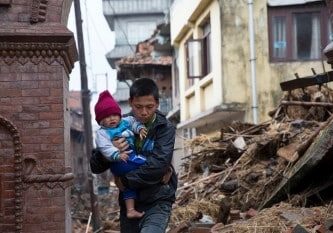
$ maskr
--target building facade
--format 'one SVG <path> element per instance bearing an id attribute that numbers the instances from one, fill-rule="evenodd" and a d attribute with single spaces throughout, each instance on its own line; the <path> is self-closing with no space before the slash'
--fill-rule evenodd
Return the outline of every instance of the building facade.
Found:
<path id="1" fill-rule="evenodd" d="M 277 105 L 282 95 L 279 83 L 288 80 L 295 78 L 295 72 L 300 77 L 312 75 L 311 67 L 319 74 L 329 69 L 322 51 L 331 38 L 331 29 L 326 5 L 324 1 L 287 1 L 259 0 L 251 3 L 254 29 L 254 54 L 251 58 L 249 30 L 249 3 L 238 0 L 233 1 L 213 0 L 193 0 L 190 5 L 184 0 L 175 0 L 171 8 L 171 42 L 175 49 L 174 65 L 177 71 L 173 78 L 175 84 L 179 83 L 180 121 L 178 128 L 187 129 L 190 134 L 209 133 L 220 129 L 220 125 L 235 120 L 253 122 L 253 111 L 257 112 L 259 122 L 268 119 L 268 112 Z M 251 66 L 251 61 L 255 62 L 255 71 Z M 250 81 L 255 72 L 255 82 Z M 256 98 L 257 104 L 250 100 Z"/>
<path id="2" fill-rule="evenodd" d="M 137 43 L 145 40 L 152 35 L 157 25 L 165 21 L 166 13 L 171 5 L 171 0 L 103 0 L 103 9 L 104 15 L 112 31 L 115 31 L 115 46 L 113 50 L 109 52 L 106 56 L 112 68 L 116 68 L 115 62 L 121 58 L 131 55 L 135 53 Z"/>

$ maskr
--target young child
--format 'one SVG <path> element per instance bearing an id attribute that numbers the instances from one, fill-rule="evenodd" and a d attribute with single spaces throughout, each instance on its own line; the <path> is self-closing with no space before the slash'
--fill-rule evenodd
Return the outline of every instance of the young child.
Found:
<path id="1" fill-rule="evenodd" d="M 116 102 L 108 91 L 101 92 L 95 107 L 96 122 L 101 126 L 96 132 L 96 143 L 97 149 L 101 151 L 103 155 L 108 161 L 112 162 L 110 168 L 112 173 L 116 176 L 121 176 L 134 169 L 135 169 L 145 162 L 145 157 L 136 154 L 134 143 L 135 137 L 134 133 L 140 135 L 140 139 L 143 140 L 147 134 L 147 130 L 144 125 L 137 121 L 133 116 L 121 117 L 121 110 L 117 102 Z M 127 218 L 141 218 L 144 214 L 144 212 L 138 212 L 135 208 L 136 191 L 129 189 L 125 189 L 123 194 L 127 211 Z M 111 141 L 121 137 L 127 138 L 126 139 L 130 148 L 124 152 L 119 151 L 112 143 Z"/>

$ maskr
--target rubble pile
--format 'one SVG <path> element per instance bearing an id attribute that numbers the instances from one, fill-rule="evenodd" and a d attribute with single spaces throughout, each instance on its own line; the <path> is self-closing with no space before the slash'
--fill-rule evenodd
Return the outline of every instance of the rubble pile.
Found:
<path id="1" fill-rule="evenodd" d="M 186 232 L 192 222 L 199 222 L 208 224 L 221 223 L 233 230 L 227 231 L 222 227 L 220 232 L 285 232 L 289 226 L 283 222 L 283 228 L 276 225 L 270 230 L 266 227 L 272 223 L 272 217 L 266 213 L 259 212 L 258 216 L 247 223 L 232 225 L 240 219 L 246 221 L 247 216 L 255 216 L 254 212 L 261 210 L 276 188 L 294 168 L 295 164 L 299 161 L 321 131 L 331 123 L 333 118 L 331 114 L 332 110 L 333 94 L 332 90 L 325 86 L 294 90 L 284 95 L 279 106 L 274 111 L 270 112 L 271 120 L 258 125 L 253 125 L 236 122 L 221 129 L 220 136 L 213 138 L 202 135 L 188 142 L 187 147 L 190 155 L 186 157 L 183 165 L 184 169 L 180 177 L 177 199 L 170 222 L 170 232 Z M 286 201 L 298 207 L 306 204 L 307 199 L 301 194 L 290 194 Z M 240 231 L 252 221 L 259 226 L 261 222 L 266 221 L 262 229 L 258 227 L 256 231 Z M 284 207 L 279 206 L 264 211 L 270 211 L 278 220 L 281 216 L 275 215 L 274 209 L 278 210 Z M 316 215 L 312 215 L 313 219 L 319 221 Z M 314 104 L 306 105 L 305 102 Z M 326 103 L 321 105 L 317 103 Z"/>
<path id="2" fill-rule="evenodd" d="M 119 216 L 118 195 L 118 191 L 115 187 L 111 187 L 110 192 L 106 194 L 101 195 L 97 195 L 100 215 L 101 219 L 102 219 L 103 231 L 97 231 L 100 232 L 111 233 L 115 233 L 119 232 Z M 71 212 L 73 224 L 72 229 L 72 233 L 79 233 L 86 232 L 88 227 L 88 233 L 93 233 L 92 223 L 89 219 L 91 211 L 90 197 L 88 193 L 81 193 L 73 190 L 71 198 L 71 207 L 72 211 Z"/>
<path id="3" fill-rule="evenodd" d="M 238 220 L 228 225 L 218 224 L 212 227 L 210 232 L 215 233 L 238 233 L 259 232 L 282 233 L 303 232 L 307 232 L 306 229 L 310 232 L 319 232 L 317 233 L 331 232 L 333 224 L 333 210 L 332 206 L 323 206 L 310 208 L 296 207 L 286 203 L 281 203 L 268 209 L 264 209 L 254 216 L 247 220 Z"/>
<path id="4" fill-rule="evenodd" d="M 218 134 L 212 137 L 201 135 L 187 142 L 186 146 L 187 156 L 183 159 L 182 171 L 179 175 L 179 182 L 176 202 L 174 206 L 168 229 L 168 233 L 195 233 L 199 232 L 222 233 L 264 232 L 271 233 L 313 232 L 320 233 L 333 232 L 333 209 L 331 201 L 333 196 L 332 184 L 333 174 L 329 165 L 333 159 L 329 156 L 333 146 L 333 141 L 329 138 L 333 137 L 333 91 L 325 86 L 292 90 L 284 95 L 277 108 L 270 112 L 271 120 L 257 125 L 238 122 L 234 122 L 223 127 Z M 105 232 L 119 232 L 119 210 L 116 193 L 98 196 L 99 206 Z M 73 232 L 85 232 L 89 221 L 90 209 L 89 194 L 72 193 L 72 203 Z M 312 176 L 325 180 L 324 184 L 319 184 Z M 93 232 L 90 224 L 89 232 Z M 310 186 L 311 181 L 315 186 Z"/>

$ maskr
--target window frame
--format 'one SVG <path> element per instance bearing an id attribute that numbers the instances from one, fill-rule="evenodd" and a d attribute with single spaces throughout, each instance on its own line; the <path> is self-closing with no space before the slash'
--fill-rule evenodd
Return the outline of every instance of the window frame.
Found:
<path id="1" fill-rule="evenodd" d="M 322 59 L 324 46 L 329 43 L 328 35 L 329 31 L 328 29 L 329 23 L 329 14 L 326 5 L 321 3 L 317 4 L 298 5 L 288 6 L 273 6 L 275 7 L 268 6 L 267 12 L 268 16 L 268 28 L 269 50 L 269 63 L 285 62 L 308 61 L 318 61 Z M 293 58 L 292 50 L 293 42 L 293 15 L 299 13 L 318 13 L 320 20 L 320 29 L 321 37 L 320 41 L 321 45 L 320 58 L 306 59 Z M 282 58 L 273 57 L 273 43 L 274 45 L 273 36 L 273 18 L 278 16 L 285 17 L 286 29 L 286 57 Z"/>
<path id="2" fill-rule="evenodd" d="M 200 38 L 195 39 L 191 38 L 186 41 L 185 46 L 186 55 L 185 53 L 186 60 L 187 76 L 188 79 L 194 79 L 196 78 L 201 79 L 208 75 L 208 74 L 212 72 L 212 56 L 211 45 L 212 47 L 211 38 L 211 26 L 210 19 L 208 18 L 203 21 L 200 25 L 200 29 L 202 32 Z M 191 42 L 199 42 L 200 44 L 201 51 L 200 55 L 201 65 L 201 75 L 195 76 L 190 76 L 190 65 L 189 52 L 189 48 L 188 44 Z M 204 28 L 208 23 L 209 25 L 209 30 L 208 32 L 204 32 Z"/>
<path id="3" fill-rule="evenodd" d="M 205 76 L 212 72 L 212 62 L 211 45 L 211 32 L 208 32 L 203 38 L 203 72 L 204 76 Z"/>
<path id="4" fill-rule="evenodd" d="M 204 64 L 204 47 L 203 38 L 198 39 L 194 39 L 192 38 L 188 40 L 187 40 L 185 44 L 186 58 L 187 77 L 189 79 L 203 78 L 205 75 Z M 190 76 L 190 63 L 189 50 L 189 46 L 188 46 L 190 42 L 198 42 L 200 43 L 201 51 L 200 55 L 201 63 L 201 75 L 195 76 Z"/>

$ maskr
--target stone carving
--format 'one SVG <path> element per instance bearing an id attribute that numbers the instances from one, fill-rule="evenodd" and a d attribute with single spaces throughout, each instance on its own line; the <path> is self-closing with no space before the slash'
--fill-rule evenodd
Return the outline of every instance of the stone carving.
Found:
<path id="1" fill-rule="evenodd" d="M 36 188 L 36 189 L 40 189 L 44 186 L 48 187 L 48 188 L 52 189 L 58 186 L 64 189 L 72 185 L 72 182 L 71 182 L 74 178 L 74 174 L 70 172 L 60 171 L 57 172 L 49 168 L 37 167 L 36 166 L 36 160 L 31 158 L 28 158 L 24 159 L 24 177 L 23 179 L 25 184 L 24 188 L 27 189 L 29 188 L 28 184 L 30 184 Z M 68 168 L 64 170 L 71 170 L 70 166 Z M 31 174 L 34 170 L 36 174 Z"/>
<path id="2" fill-rule="evenodd" d="M 54 62 L 61 64 L 65 69 L 67 73 L 70 73 L 74 66 L 74 59 L 75 55 L 71 54 L 70 45 L 63 43 L 31 43 L 9 42 L 0 42 L 0 60 L 2 59 L 7 65 L 11 65 L 12 63 L 17 62 L 22 65 L 24 65 L 29 61 L 36 65 L 42 62 L 45 62 L 50 65 Z"/>
<path id="3" fill-rule="evenodd" d="M 9 120 L 5 118 L 0 115 L 0 125 L 4 127 L 8 132 L 11 136 L 13 140 L 14 150 L 14 159 L 15 181 L 14 179 L 15 187 L 14 189 L 15 193 L 15 222 L 16 232 L 20 233 L 22 232 L 23 214 L 23 187 L 22 182 L 23 184 L 22 171 L 23 170 L 22 163 L 22 144 L 20 138 L 19 133 L 16 127 Z"/>
<path id="4" fill-rule="evenodd" d="M 23 213 L 23 191 L 31 186 L 39 189 L 44 185 L 49 188 L 53 189 L 55 186 L 59 186 L 64 189 L 71 185 L 71 181 L 72 181 L 74 177 L 73 173 L 69 172 L 70 168 L 62 169 L 65 171 L 60 171 L 56 172 L 51 169 L 45 168 L 36 168 L 36 160 L 29 158 L 24 159 L 24 164 L 22 157 L 22 145 L 19 134 L 18 129 L 9 120 L 4 117 L 0 115 L 0 126 L 4 127 L 7 132 L 11 135 L 13 141 L 14 149 L 14 161 L 15 179 L 14 181 L 15 185 L 14 189 L 15 195 L 15 214 L 15 228 L 17 233 L 22 233 Z M 38 174 L 30 174 L 34 171 Z M 1 186 L 1 179 L 0 181 L 0 188 Z"/>
<path id="5" fill-rule="evenodd" d="M 47 6 L 48 0 L 32 0 L 31 13 L 30 22 L 33 23 L 43 22 L 46 20 Z"/>

